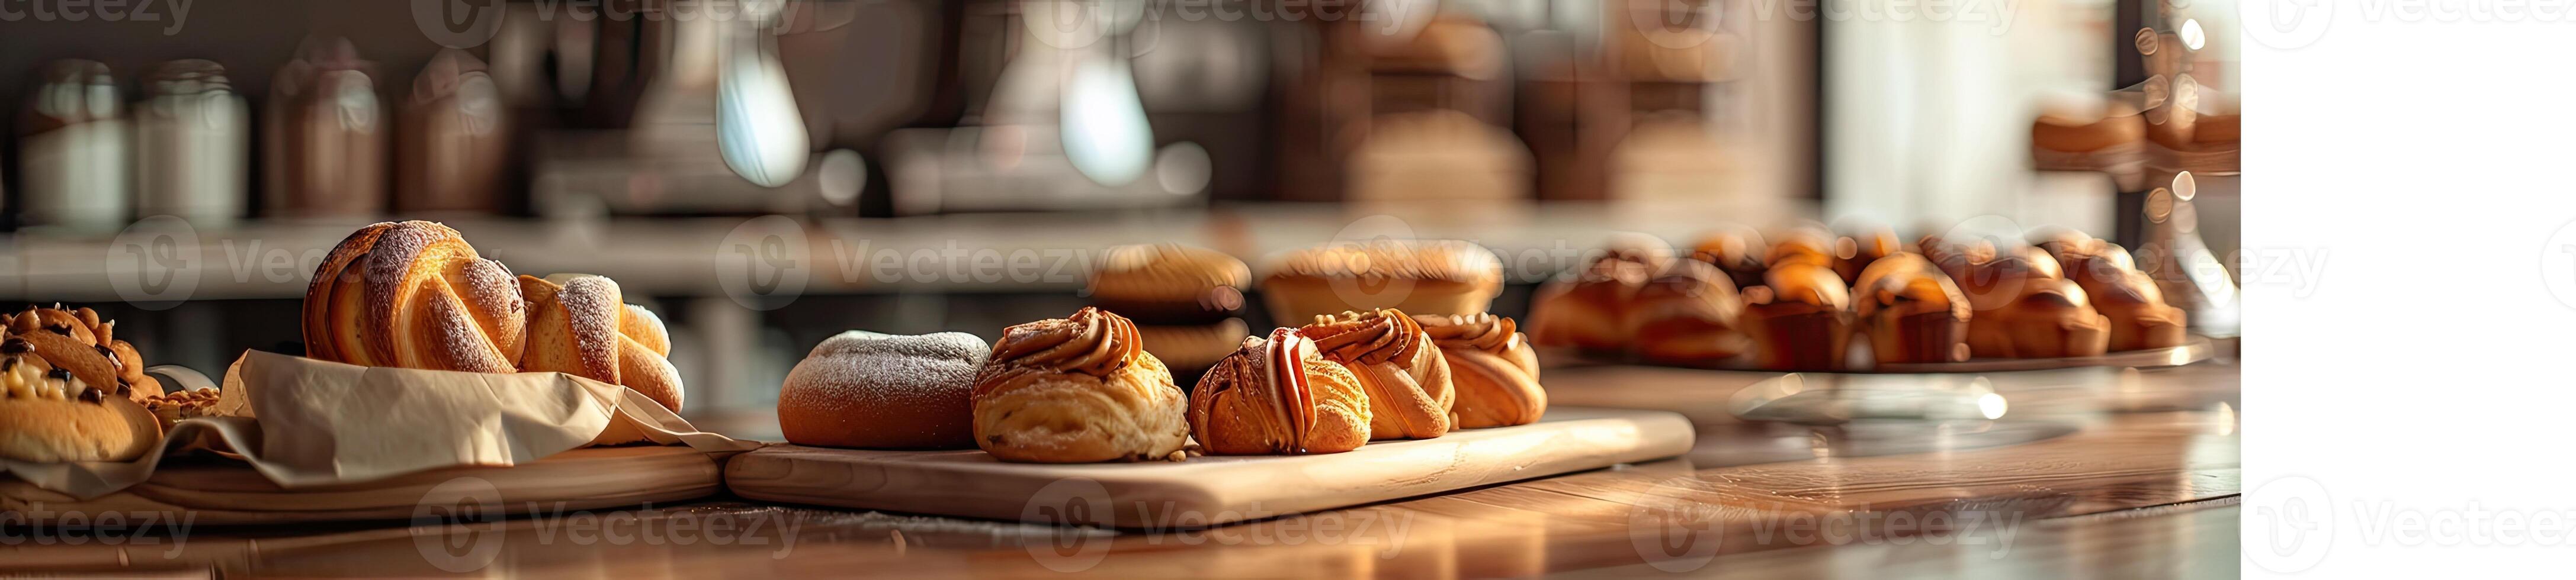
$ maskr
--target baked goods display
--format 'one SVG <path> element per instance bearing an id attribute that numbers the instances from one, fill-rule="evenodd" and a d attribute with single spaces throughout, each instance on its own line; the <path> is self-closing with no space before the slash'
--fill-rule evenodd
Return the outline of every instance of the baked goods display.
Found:
<path id="1" fill-rule="evenodd" d="M 779 394 L 777 412 L 782 435 L 798 445 L 883 449 L 959 449 L 975 447 L 973 397 L 977 374 L 992 350 L 982 339 L 959 331 L 910 336 L 852 330 L 818 343 L 788 374 Z"/>
<path id="2" fill-rule="evenodd" d="M 1350 369 L 1369 399 L 1372 440 L 1436 438 L 1450 431 L 1454 393 L 1449 365 L 1415 318 L 1397 309 L 1378 309 L 1366 312 L 1350 312 L 1320 317 L 1298 330 L 1326 360 Z"/>
<path id="3" fill-rule="evenodd" d="M 301 311 L 308 358 L 359 365 L 492 373 L 557 371 L 632 388 L 676 413 L 682 407 L 685 392 L 676 369 L 667 360 L 671 342 L 666 327 L 651 311 L 625 302 L 617 284 L 604 277 L 563 273 L 545 278 L 516 275 L 499 262 L 481 257 L 455 230 L 433 221 L 373 223 L 348 236 L 326 255 L 307 290 Z"/>
<path id="4" fill-rule="evenodd" d="M 2037 242 L 2040 248 L 2048 249 L 2066 276 L 2083 289 L 2095 308 L 2109 320 L 2111 325 L 2109 351 L 2120 351 L 2174 347 L 2186 341 L 2187 316 L 2184 311 L 2167 303 L 2159 286 L 2152 277 L 2136 269 L 2131 255 L 2121 246 L 2068 230 L 2050 240 Z"/>
<path id="5" fill-rule="evenodd" d="M 1358 448 L 1370 440 L 1373 418 L 1369 398 L 1358 377 L 1347 368 L 1324 358 L 1313 342 L 1290 328 L 1277 328 L 1265 337 L 1249 338 L 1201 379 L 1190 393 L 1187 413 L 1189 430 L 1206 453 L 1236 455 L 1338 453 Z"/>
<path id="6" fill-rule="evenodd" d="M 1892 228 L 1882 225 L 1864 225 L 1850 228 L 1837 243 L 1849 248 L 1849 254 L 1838 257 L 1834 263 L 1835 272 L 1842 277 L 1847 285 L 1857 286 L 1862 271 L 1879 259 L 1904 251 L 1903 243 Z"/>
<path id="7" fill-rule="evenodd" d="M 1754 363 L 1761 368 L 1780 370 L 1829 370 L 1843 368 L 1854 320 L 1848 288 L 1844 287 L 1828 265 L 1794 262 L 1767 270 L 1764 285 L 1744 290 L 1745 304 L 1741 324 L 1755 345 Z"/>
<path id="8" fill-rule="evenodd" d="M 1413 315 L 1414 320 L 1431 339 L 1448 367 L 1456 396 L 1450 412 L 1453 428 L 1467 429 L 1528 424 L 1537 421 L 1546 411 L 1547 397 L 1538 380 L 1540 369 L 1535 352 L 1529 345 L 1527 337 L 1517 332 L 1514 319 L 1483 313 L 1468 315 Z"/>
<path id="9" fill-rule="evenodd" d="M 1191 432 L 1183 414 L 1189 403 L 1161 361 L 1143 349 L 1133 321 L 1090 306 L 1066 318 L 1041 320 L 1007 328 L 976 375 L 972 392 L 973 433 L 976 444 L 989 454 L 1006 461 L 1058 463 L 1159 459 L 1181 451 Z"/>
<path id="10" fill-rule="evenodd" d="M 55 331 L 49 328 L 22 335 L 14 322 L 10 331 L 0 333 L 0 458 L 36 462 L 129 461 L 140 456 L 160 441 L 161 425 L 142 405 L 130 398 L 135 391 L 113 382 L 92 382 L 83 376 L 95 376 L 98 367 L 75 371 L 40 353 L 31 336 Z"/>
<path id="11" fill-rule="evenodd" d="M 1627 309 L 1625 327 L 1631 329 L 1636 354 L 1646 361 L 1687 366 L 1702 366 L 1733 358 L 1752 350 L 1751 342 L 1738 325 L 1745 304 L 1731 278 L 1711 264 L 1685 260 L 1672 263 L 1666 270 L 1645 283 Z"/>
<path id="12" fill-rule="evenodd" d="M 2094 356 L 2107 352 L 2110 322 L 2093 308 L 2084 288 L 2063 277 L 2061 265 L 2038 248 L 2024 247 L 1984 262 L 1970 265 L 1968 275 L 1959 279 L 1959 286 L 1972 307 L 1967 340 L 1973 355 L 1994 358 L 2041 358 Z"/>
<path id="13" fill-rule="evenodd" d="M 684 396 L 677 370 L 668 362 L 669 334 L 658 317 L 642 307 L 624 302 L 620 287 L 611 279 L 595 275 L 560 274 L 543 278 L 521 275 L 518 282 L 526 302 L 527 318 L 523 352 L 517 367 L 528 372 L 561 372 L 632 388 L 674 412 L 682 408 Z"/>
<path id="14" fill-rule="evenodd" d="M 1250 332 L 1240 316 L 1252 275 L 1244 262 L 1216 250 L 1167 243 L 1110 247 L 1090 274 L 1086 292 L 1097 306 L 1135 320 L 1146 351 L 1164 361 L 1181 381 L 1190 381 L 1232 350 Z"/>
<path id="15" fill-rule="evenodd" d="M 1472 243 L 1455 240 L 1380 240 L 1365 242 L 1342 242 L 1284 253 L 1269 261 L 1260 287 L 1275 321 L 1297 321 L 1340 312 L 1392 308 L 1419 314 L 1469 314 L 1486 311 L 1503 286 L 1501 261 L 1492 251 Z"/>
<path id="16" fill-rule="evenodd" d="M 1766 268 L 1764 258 L 1768 253 L 1768 245 L 1759 231 L 1743 226 L 1725 226 L 1703 235 L 1693 245 L 1692 258 L 1717 266 L 1727 273 L 1732 281 L 1739 289 L 1763 284 L 1762 274 Z"/>
<path id="17" fill-rule="evenodd" d="M 1853 291 L 1857 320 L 1868 340 L 1873 358 L 1879 363 L 1928 363 L 1967 361 L 1971 352 L 1966 340 L 1970 308 L 1967 300 L 1955 283 L 1919 254 L 1900 252 L 1878 259 L 1861 272 Z"/>

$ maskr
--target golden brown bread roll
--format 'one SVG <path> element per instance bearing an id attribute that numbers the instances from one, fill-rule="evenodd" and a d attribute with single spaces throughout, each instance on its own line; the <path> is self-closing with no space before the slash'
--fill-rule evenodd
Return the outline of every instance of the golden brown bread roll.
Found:
<path id="1" fill-rule="evenodd" d="M 1751 341 L 1737 325 L 1745 304 L 1730 279 L 1717 267 L 1694 260 L 1677 261 L 1642 287 L 1627 310 L 1626 328 L 1632 329 L 1636 352 L 1646 361 L 1691 366 L 1709 366 L 1751 351 Z"/>
<path id="2" fill-rule="evenodd" d="M 1898 252 L 1877 260 L 1860 274 L 1859 284 L 1853 288 L 1857 317 L 1871 345 L 1874 360 L 1880 363 L 1929 363 L 1966 361 L 1971 355 L 1966 339 L 1971 310 L 1967 300 L 1954 283 L 1929 261 L 1916 253 Z"/>
<path id="3" fill-rule="evenodd" d="M 1764 285 L 1762 274 L 1766 269 L 1764 260 L 1770 250 L 1759 231 L 1738 226 L 1730 226 L 1707 233 L 1694 244 L 1693 257 L 1716 266 L 1727 273 L 1738 289 Z"/>
<path id="4" fill-rule="evenodd" d="M 1197 325 L 1213 323 L 1232 317 L 1244 306 L 1243 290 L 1249 286 L 1251 273 L 1245 264 L 1232 256 L 1209 249 L 1167 243 L 1113 247 L 1106 251 L 1089 278 L 1087 293 L 1096 305 L 1145 324 Z M 1229 352 L 1238 338 L 1228 340 L 1223 347 Z"/>
<path id="5" fill-rule="evenodd" d="M 1877 260 L 1904 251 L 1902 242 L 1891 228 L 1882 225 L 1858 226 L 1837 240 L 1837 257 L 1834 263 L 1835 272 L 1844 279 L 1846 285 L 1856 285 L 1861 272 Z M 1844 255 L 1846 247 L 1849 255 Z"/>
<path id="6" fill-rule="evenodd" d="M 1538 380 L 1540 370 L 1536 355 L 1525 337 L 1515 331 L 1515 320 L 1486 313 L 1467 315 L 1413 315 L 1417 322 L 1431 338 L 1450 368 L 1456 397 L 1451 413 L 1453 427 L 1462 429 L 1518 425 L 1536 422 L 1544 413 L 1548 399 Z"/>
<path id="7" fill-rule="evenodd" d="M 1832 267 L 1833 263 L 1844 256 L 1838 249 L 1835 237 L 1829 232 L 1817 227 L 1799 226 L 1782 229 L 1766 237 L 1771 243 L 1764 255 L 1764 265 L 1767 269 L 1792 264 L 1801 264 Z"/>
<path id="8" fill-rule="evenodd" d="M 1132 320 L 1087 306 L 1067 318 L 1042 320 L 1008 327 L 977 374 L 972 395 L 973 428 L 976 444 L 999 460 L 1023 462 L 1066 463 L 1159 459 L 1182 449 L 1191 433 L 1184 416 L 1188 402 L 1161 361 L 1143 350 Z"/>
<path id="9" fill-rule="evenodd" d="M 789 442 L 801 445 L 881 449 L 961 449 L 974 447 L 972 394 L 976 375 L 990 353 L 989 345 L 973 335 L 954 331 L 906 337 L 855 330 L 836 335 L 817 345 L 786 377 L 776 405 L 782 434 Z"/>
<path id="10" fill-rule="evenodd" d="M 1642 289 L 1652 271 L 1643 263 L 1606 256 L 1592 262 L 1583 269 L 1552 280 L 1537 290 L 1532 299 L 1531 332 L 1534 341 L 1543 346 L 1569 346 L 1595 352 L 1621 352 L 1631 345 L 1632 335 L 1627 312 L 1638 290 Z"/>
<path id="11" fill-rule="evenodd" d="M 1745 290 L 1746 307 L 1740 318 L 1742 326 L 1755 344 L 1756 365 L 1775 370 L 1833 370 L 1842 368 L 1847 352 L 1853 319 L 1848 290 L 1827 265 L 1795 262 L 1768 270 L 1765 276 L 1766 285 Z"/>
<path id="12" fill-rule="evenodd" d="M 1275 320 L 1294 321 L 1347 311 L 1393 308 L 1428 314 L 1466 314 L 1486 311 L 1503 284 L 1500 259 L 1482 246 L 1458 240 L 1412 241 L 1383 240 L 1367 242 L 1337 242 L 1325 246 L 1288 252 L 1271 261 L 1261 288 Z"/>
<path id="13" fill-rule="evenodd" d="M 1248 326 L 1239 318 L 1228 318 L 1214 324 L 1198 325 L 1136 325 L 1144 349 L 1166 363 L 1177 379 L 1183 376 L 1193 380 L 1225 356 L 1232 353 L 1249 334 Z"/>
<path id="14" fill-rule="evenodd" d="M 1324 359 L 1351 369 L 1369 399 L 1372 440 L 1436 438 L 1449 432 L 1454 397 L 1451 370 L 1431 339 L 1413 317 L 1395 309 L 1379 309 L 1367 312 L 1347 312 L 1331 316 L 1320 316 L 1298 332 L 1312 341 Z"/>
<path id="15" fill-rule="evenodd" d="M 2187 313 L 2167 303 L 2153 278 L 2137 270 L 2129 253 L 2123 247 L 2100 240 L 2091 240 L 2088 244 L 2073 246 L 2055 256 L 2067 277 L 2082 288 L 2096 310 L 2106 317 L 2111 324 L 2108 350 L 2122 351 L 2180 346 L 2187 338 Z"/>
<path id="16" fill-rule="evenodd" d="M 1973 267 L 1995 258 L 1997 254 L 1996 246 L 1989 240 L 1973 238 L 1965 239 L 1954 239 L 1930 234 L 1921 239 L 1917 244 L 1921 254 L 1955 282 L 1963 285 Z"/>
<path id="17" fill-rule="evenodd" d="M 66 311 L 58 304 L 51 308 L 31 307 L 8 319 L 7 330 L 29 346 L 33 354 L 46 359 L 49 368 L 63 368 L 87 384 L 101 387 L 116 395 L 139 402 L 164 392 L 158 381 L 144 373 L 145 363 L 129 342 L 114 338 L 115 321 L 101 321 L 95 310 L 84 307 Z"/>
<path id="18" fill-rule="evenodd" d="M 1358 377 L 1347 368 L 1324 358 L 1312 342 L 1291 328 L 1278 328 L 1266 337 L 1247 338 L 1239 350 L 1219 363 L 1196 385 L 1188 400 L 1189 429 L 1206 453 L 1230 455 L 1335 453 L 1356 449 L 1371 439 L 1371 405 Z"/>
<path id="19" fill-rule="evenodd" d="M 519 370 L 533 372 L 562 372 L 631 388 L 676 413 L 682 408 L 685 393 L 676 369 L 667 360 L 669 341 L 666 329 L 652 312 L 623 301 L 621 288 L 611 279 L 594 275 L 561 274 L 545 278 L 519 276 L 528 314 L 524 353 L 518 364 Z"/>
<path id="20" fill-rule="evenodd" d="M 53 366 L 30 341 L 12 332 L 0 332 L 0 458 L 33 462 L 129 461 L 139 457 L 162 440 L 159 421 L 135 400 L 113 394 L 108 387 L 90 383 L 67 368 Z"/>
<path id="21" fill-rule="evenodd" d="M 409 221 L 367 225 L 339 243 L 319 266 L 305 296 L 302 319 L 308 358 L 361 365 L 480 372 L 514 372 L 522 350 L 526 324 L 525 306 L 516 277 L 500 263 L 480 257 L 455 231 L 435 222 Z"/>
<path id="22" fill-rule="evenodd" d="M 2028 252 L 2018 250 L 1974 266 L 1969 275 L 1956 281 L 1972 307 L 1968 340 L 1972 353 L 1977 357 L 2032 358 L 2091 356 L 2102 354 L 2109 344 L 2108 320 L 2093 308 L 2083 288 L 2064 278 L 2056 261 L 2031 247 Z"/>

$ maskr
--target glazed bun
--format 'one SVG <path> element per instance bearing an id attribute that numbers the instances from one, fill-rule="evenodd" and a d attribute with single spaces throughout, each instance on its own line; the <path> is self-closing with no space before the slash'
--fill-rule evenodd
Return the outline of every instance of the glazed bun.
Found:
<path id="1" fill-rule="evenodd" d="M 1862 272 L 1853 292 L 1858 320 L 1870 342 L 1873 359 L 1879 363 L 1933 363 L 1966 361 L 1971 355 L 1966 338 L 1971 309 L 1965 296 L 1947 276 L 1918 254 L 1899 252 L 1877 260 Z"/>
<path id="2" fill-rule="evenodd" d="M 852 330 L 824 340 L 790 371 L 780 392 L 777 411 L 782 433 L 787 440 L 798 445 L 882 449 L 961 449 L 974 447 L 972 397 L 975 377 L 991 350 L 982 339 L 959 331 L 910 336 Z"/>
<path id="3" fill-rule="evenodd" d="M 1638 291 L 1643 288 L 1652 270 L 1644 263 L 1605 256 L 1592 262 L 1582 270 L 1566 274 L 1542 286 L 1533 297 L 1530 335 L 1541 346 L 1569 346 L 1583 350 L 1607 353 L 1622 352 L 1629 346 L 1633 335 L 1627 313 Z"/>
<path id="4" fill-rule="evenodd" d="M 1766 275 L 1766 285 L 1744 291 L 1746 305 L 1741 324 L 1755 344 L 1757 366 L 1775 370 L 1833 370 L 1843 368 L 1854 318 L 1849 291 L 1827 265 L 1793 263 L 1771 269 Z"/>
<path id="5" fill-rule="evenodd" d="M 1972 306 L 1968 342 L 1975 357 L 2038 358 L 2091 356 L 2103 354 L 2109 345 L 2109 321 L 2095 309 L 2083 288 L 2062 276 L 2060 265 L 2033 247 L 1976 265 L 1958 284 Z"/>
<path id="6" fill-rule="evenodd" d="M 1368 312 L 1347 312 L 1333 316 L 1320 316 L 1297 332 L 1310 339 L 1325 359 L 1349 368 L 1367 393 L 1370 402 L 1372 439 L 1423 439 L 1444 436 L 1452 427 L 1449 416 L 1455 401 L 1450 367 L 1415 318 L 1396 309 L 1380 309 Z"/>
<path id="7" fill-rule="evenodd" d="M 1625 327 L 1632 329 L 1638 356 L 1650 362 L 1691 366 L 1712 365 L 1751 351 L 1751 341 L 1738 326 L 1744 303 L 1730 279 L 1716 267 L 1699 261 L 1676 261 L 1636 293 Z"/>
<path id="8" fill-rule="evenodd" d="M 1740 226 L 1726 226 L 1705 234 L 1693 245 L 1692 258 L 1715 265 L 1727 274 L 1738 289 L 1764 285 L 1763 274 L 1766 269 L 1764 260 L 1769 251 L 1769 246 L 1758 231 Z"/>

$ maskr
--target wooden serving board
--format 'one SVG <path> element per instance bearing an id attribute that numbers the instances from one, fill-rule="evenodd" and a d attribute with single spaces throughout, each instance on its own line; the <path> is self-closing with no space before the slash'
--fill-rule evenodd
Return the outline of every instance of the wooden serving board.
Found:
<path id="1" fill-rule="evenodd" d="M 89 519 L 108 512 L 181 518 L 192 514 L 196 525 L 226 525 L 411 519 L 423 513 L 440 518 L 457 512 L 448 506 L 489 506 L 511 516 L 609 508 L 706 497 L 720 492 L 722 473 L 718 458 L 688 447 L 643 446 L 576 449 L 520 466 L 440 469 L 358 484 L 285 490 L 244 464 L 221 462 L 167 464 L 146 482 L 116 493 L 84 501 L 0 476 L 0 511 L 15 511 L 40 520 L 77 515 Z"/>
<path id="2" fill-rule="evenodd" d="M 871 451 L 781 445 L 736 456 L 726 467 L 726 485 L 735 493 L 749 499 L 914 513 L 1135 529 L 1193 528 L 1385 501 L 1670 457 L 1686 453 L 1694 442 L 1693 426 L 1681 415 L 1664 411 L 1555 407 L 1539 422 L 1521 426 L 1455 431 L 1436 439 L 1373 442 L 1347 453 L 1297 456 L 1202 456 L 1179 462 L 1079 464 L 1004 463 L 979 450 L 935 451 Z"/>

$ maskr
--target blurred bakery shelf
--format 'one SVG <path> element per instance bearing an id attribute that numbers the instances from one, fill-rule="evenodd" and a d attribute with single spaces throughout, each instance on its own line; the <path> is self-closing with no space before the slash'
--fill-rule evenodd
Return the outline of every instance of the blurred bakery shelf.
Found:
<path id="1" fill-rule="evenodd" d="M 1177 242 L 1215 248 L 1254 263 L 1273 253 L 1342 238 L 1455 238 L 1476 241 L 1501 253 L 1511 281 L 1532 283 L 1566 268 L 1610 231 L 1641 231 L 1679 242 L 1720 222 L 1760 224 L 1813 212 L 1797 200 L 1756 200 L 1689 208 L 1586 202 L 1381 205 L 1268 203 L 1182 209 L 1083 212 L 957 214 L 913 217 L 804 219 L 771 217 L 540 219 L 461 218 L 443 221 L 461 231 L 478 250 L 523 274 L 588 273 L 617 278 L 631 296 L 724 297 L 726 263 L 741 278 L 747 259 L 763 262 L 753 267 L 802 272 L 805 283 L 801 295 L 1079 291 L 1094 251 L 1120 243 Z M 0 300 L 65 302 L 272 299 L 301 298 L 312 271 L 334 245 L 366 221 L 256 221 L 229 228 L 200 228 L 162 217 L 114 233 L 28 230 L 0 237 Z"/>

